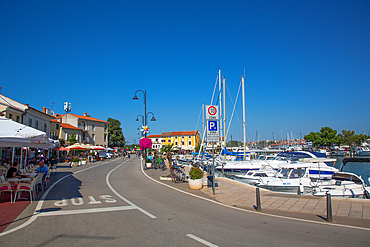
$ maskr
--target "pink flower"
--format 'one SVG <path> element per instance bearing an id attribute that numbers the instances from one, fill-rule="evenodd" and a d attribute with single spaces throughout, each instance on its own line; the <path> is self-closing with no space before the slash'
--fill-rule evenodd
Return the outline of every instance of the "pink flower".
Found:
<path id="1" fill-rule="evenodd" d="M 151 139 L 147 138 L 141 138 L 139 142 L 140 150 L 144 150 L 152 147 L 152 143 Z"/>

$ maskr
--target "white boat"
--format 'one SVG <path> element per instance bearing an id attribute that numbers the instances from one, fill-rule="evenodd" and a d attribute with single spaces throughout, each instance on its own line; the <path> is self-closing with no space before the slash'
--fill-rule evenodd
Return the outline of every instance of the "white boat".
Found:
<path id="1" fill-rule="evenodd" d="M 276 173 L 277 172 L 274 168 L 269 165 L 264 165 L 263 167 L 258 170 L 252 170 L 248 171 L 245 175 L 238 174 L 240 175 L 235 175 L 235 178 L 240 179 L 244 182 L 246 183 L 253 184 L 257 182 L 258 182 L 261 177 L 273 177 Z"/>
<path id="2" fill-rule="evenodd" d="M 310 177 L 314 179 L 321 179 L 330 178 L 334 172 L 338 171 L 338 169 L 330 165 L 328 162 L 333 162 L 337 159 L 328 159 L 325 154 L 318 153 L 305 151 L 297 151 L 293 152 L 283 152 L 279 154 L 272 160 L 266 159 L 247 160 L 241 161 L 227 161 L 217 160 L 216 163 L 224 165 L 218 165 L 216 168 L 220 173 L 223 169 L 225 174 L 244 175 L 251 170 L 257 170 L 261 169 L 264 165 L 268 165 L 277 170 L 279 167 L 279 165 L 298 161 L 310 163 Z"/>
<path id="3" fill-rule="evenodd" d="M 298 192 L 302 193 L 309 188 L 309 190 L 312 190 L 312 187 L 316 184 L 311 181 L 310 177 L 309 172 L 310 163 L 302 162 L 290 162 L 292 163 L 281 164 L 279 169 L 273 177 L 260 177 L 259 181 L 255 184 L 259 187 L 275 191 L 290 192 Z"/>
<path id="4" fill-rule="evenodd" d="M 312 194 L 315 196 L 326 196 L 327 193 L 331 194 L 331 196 L 339 197 L 360 198 L 369 198 L 369 191 L 370 187 L 366 187 L 364 180 L 359 176 L 353 173 L 345 172 L 336 172 L 328 182 L 320 184 L 312 190 Z"/>

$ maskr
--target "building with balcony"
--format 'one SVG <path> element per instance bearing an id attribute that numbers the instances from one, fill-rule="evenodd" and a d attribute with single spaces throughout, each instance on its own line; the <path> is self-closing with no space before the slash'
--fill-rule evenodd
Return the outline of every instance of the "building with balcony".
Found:
<path id="1" fill-rule="evenodd" d="M 70 124 L 64 123 L 60 123 L 59 138 L 65 140 L 66 144 L 66 145 L 70 145 L 67 140 L 68 138 L 71 134 L 75 134 L 77 143 L 81 143 L 82 137 L 81 139 L 82 134 L 82 130 Z"/>
<path id="2" fill-rule="evenodd" d="M 94 118 L 90 116 L 85 113 L 82 115 L 67 113 L 69 114 L 65 114 L 57 116 L 57 119 L 61 119 L 63 124 L 69 124 L 81 130 L 80 140 L 79 142 L 87 144 L 103 146 L 108 147 L 108 123 L 109 122 Z M 60 139 L 64 139 L 62 135 Z"/>

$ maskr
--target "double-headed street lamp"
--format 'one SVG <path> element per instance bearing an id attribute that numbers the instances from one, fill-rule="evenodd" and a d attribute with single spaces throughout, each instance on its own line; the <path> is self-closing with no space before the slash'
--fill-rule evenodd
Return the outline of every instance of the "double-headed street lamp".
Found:
<path id="1" fill-rule="evenodd" d="M 138 92 L 140 91 L 141 92 L 144 94 L 144 107 L 145 105 L 144 112 L 144 116 L 142 115 L 138 115 L 136 121 L 139 121 L 138 117 L 141 116 L 143 119 L 143 126 L 147 126 L 148 122 L 147 120 L 148 116 L 148 114 L 152 114 L 151 122 L 152 121 L 156 121 L 155 116 L 154 118 L 154 113 L 150 112 L 147 113 L 146 98 L 146 89 L 145 91 L 141 90 L 137 90 L 134 95 L 133 100 L 138 100 L 137 93 Z M 145 135 L 146 138 L 146 133 L 144 133 Z"/>
<path id="2" fill-rule="evenodd" d="M 145 91 L 141 90 L 137 90 L 134 95 L 133 100 L 138 100 L 137 93 L 139 91 L 143 93 L 144 97 L 144 107 L 145 105 L 144 111 L 144 115 L 138 115 L 136 121 L 139 121 L 138 117 L 141 116 L 143 121 L 143 126 L 147 126 L 148 122 L 147 123 L 148 114 L 152 114 L 152 118 L 151 121 L 156 121 L 156 120 L 153 113 L 152 112 L 148 112 L 147 114 L 146 96 L 146 89 Z M 144 153 L 144 169 L 147 169 L 146 164 L 146 157 L 147 159 L 146 150 Z M 146 138 L 146 130 L 144 133 L 144 137 Z"/>

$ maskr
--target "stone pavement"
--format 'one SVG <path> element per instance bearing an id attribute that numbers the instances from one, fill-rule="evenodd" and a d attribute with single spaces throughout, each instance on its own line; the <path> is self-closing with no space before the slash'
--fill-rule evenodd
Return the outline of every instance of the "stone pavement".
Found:
<path id="1" fill-rule="evenodd" d="M 296 213 L 302 213 L 318 215 L 326 218 L 326 197 L 321 197 L 306 195 L 297 195 L 274 192 L 266 190 L 260 188 L 262 210 L 272 210 Z M 203 188 L 202 191 L 206 194 L 213 197 L 218 201 L 231 206 L 249 209 L 254 209 L 256 204 L 256 187 L 229 179 L 220 177 L 215 179 L 218 184 L 215 191 L 215 195 L 213 195 L 212 188 Z M 370 219 L 370 200 L 366 199 L 348 198 L 340 198 L 332 197 L 332 216 L 342 216 L 366 219 Z"/>
<path id="2" fill-rule="evenodd" d="M 283 216 L 313 220 L 317 220 L 326 221 L 326 197 L 320 197 L 308 195 L 298 195 L 274 192 L 260 188 L 261 202 L 261 212 L 266 213 Z M 215 189 L 215 195 L 213 195 L 213 191 L 211 187 L 204 186 L 200 191 L 193 191 L 188 188 L 187 182 L 183 183 L 174 183 L 171 181 L 161 181 L 161 182 L 185 191 L 211 199 L 230 206 L 256 211 L 256 187 L 227 178 L 217 177 L 215 182 L 219 185 Z M 370 227 L 370 199 L 344 198 L 338 198 L 332 197 L 332 213 L 334 222 L 364 227 Z M 159 177 L 169 174 L 169 170 L 162 171 L 160 170 L 149 169 L 144 172 L 153 179 L 160 180 Z"/>

